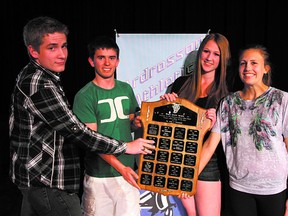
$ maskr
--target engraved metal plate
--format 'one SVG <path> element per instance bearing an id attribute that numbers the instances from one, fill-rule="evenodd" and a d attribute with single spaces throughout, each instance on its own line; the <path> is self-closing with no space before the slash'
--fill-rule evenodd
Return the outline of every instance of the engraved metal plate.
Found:
<path id="1" fill-rule="evenodd" d="M 143 138 L 154 140 L 156 148 L 151 154 L 140 156 L 139 165 L 139 178 L 137 182 L 141 189 L 147 190 L 167 195 L 174 195 L 178 196 L 182 193 L 192 196 L 196 193 L 196 188 L 198 177 L 199 158 L 201 152 L 203 139 L 211 124 L 210 120 L 205 117 L 206 110 L 183 98 L 177 98 L 176 101 L 170 102 L 163 100 L 152 102 L 142 102 L 140 115 L 143 123 Z"/>

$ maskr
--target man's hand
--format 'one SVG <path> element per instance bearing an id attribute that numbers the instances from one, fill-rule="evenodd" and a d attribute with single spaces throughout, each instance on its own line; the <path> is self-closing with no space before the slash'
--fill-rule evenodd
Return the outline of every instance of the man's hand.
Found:
<path id="1" fill-rule="evenodd" d="M 142 127 L 142 123 L 141 116 L 137 115 L 136 117 L 135 115 L 135 119 L 134 117 L 132 124 L 133 122 L 133 125 L 137 128 L 141 128 Z"/>
<path id="2" fill-rule="evenodd" d="M 153 152 L 151 151 L 155 149 L 154 143 L 156 143 L 152 140 L 149 140 L 141 138 L 139 138 L 133 141 L 125 143 L 127 144 L 127 148 L 125 153 L 130 154 L 150 154 Z"/>
<path id="3" fill-rule="evenodd" d="M 122 169 L 118 171 L 120 172 L 120 173 L 127 182 L 133 186 L 138 189 L 140 189 L 140 188 L 137 183 L 138 182 L 136 182 L 139 176 L 136 173 L 131 167 L 127 167 L 127 166 Z"/>

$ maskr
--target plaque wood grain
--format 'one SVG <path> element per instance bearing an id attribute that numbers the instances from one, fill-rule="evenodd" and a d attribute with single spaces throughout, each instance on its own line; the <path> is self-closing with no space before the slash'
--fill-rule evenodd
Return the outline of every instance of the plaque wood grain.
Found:
<path id="1" fill-rule="evenodd" d="M 183 193 L 191 196 L 196 193 L 196 189 L 198 177 L 198 169 L 200 160 L 200 156 L 204 137 L 211 125 L 211 121 L 205 117 L 206 110 L 183 98 L 177 98 L 176 101 L 170 102 L 166 100 L 161 100 L 153 102 L 142 102 L 140 115 L 143 123 L 143 138 L 148 139 L 154 139 L 156 147 L 152 154 L 144 155 L 140 155 L 138 171 L 139 177 L 137 183 L 141 189 L 156 192 L 165 195 L 173 195 L 177 196 Z"/>

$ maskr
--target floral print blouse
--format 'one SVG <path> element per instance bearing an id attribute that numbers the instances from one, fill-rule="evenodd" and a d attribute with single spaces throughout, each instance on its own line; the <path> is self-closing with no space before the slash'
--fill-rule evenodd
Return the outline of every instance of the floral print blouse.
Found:
<path id="1" fill-rule="evenodd" d="M 269 89 L 260 96 L 254 100 L 243 100 L 240 96 L 239 92 L 234 92 L 223 98 L 217 111 L 217 120 L 211 132 L 221 133 L 221 138 L 229 172 L 229 178 L 230 186 L 236 190 L 248 193 L 263 195 L 275 194 L 285 190 L 288 173 L 288 153 L 283 138 L 288 136 L 288 93 L 270 86 Z"/>

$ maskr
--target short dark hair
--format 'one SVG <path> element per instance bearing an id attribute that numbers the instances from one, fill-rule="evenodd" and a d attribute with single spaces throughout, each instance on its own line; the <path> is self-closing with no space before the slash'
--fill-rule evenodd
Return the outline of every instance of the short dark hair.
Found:
<path id="1" fill-rule="evenodd" d="M 94 55 L 96 51 L 97 50 L 102 48 L 111 49 L 111 48 L 115 50 L 117 54 L 117 58 L 119 58 L 120 50 L 115 40 L 108 36 L 102 35 L 100 36 L 98 36 L 88 44 L 87 49 L 88 47 L 88 53 L 89 57 L 93 59 Z"/>

